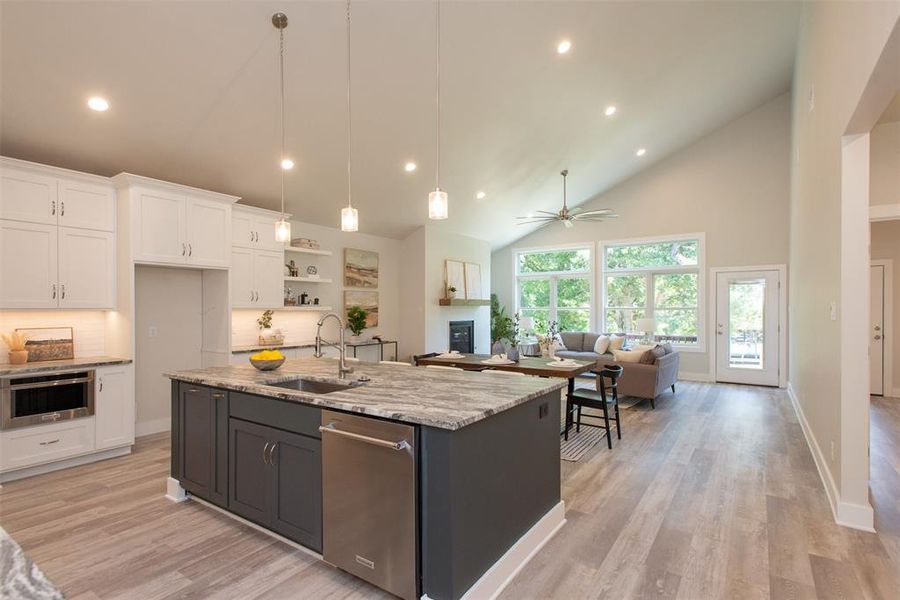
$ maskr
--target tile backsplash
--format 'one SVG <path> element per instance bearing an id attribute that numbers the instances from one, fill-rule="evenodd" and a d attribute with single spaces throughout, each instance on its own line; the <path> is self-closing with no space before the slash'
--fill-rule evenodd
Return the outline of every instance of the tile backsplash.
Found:
<path id="1" fill-rule="evenodd" d="M 7 333 L 18 328 L 49 327 L 73 327 L 74 351 L 76 357 L 100 356 L 105 354 L 106 318 L 106 311 L 19 311 L 5 310 L 0 312 L 0 331 Z M 8 363 L 8 349 L 0 338 L 0 364 Z"/>
<path id="2" fill-rule="evenodd" d="M 289 343 L 308 342 L 315 340 L 317 322 L 323 313 L 316 312 L 288 311 L 274 311 L 272 329 L 281 329 L 285 334 L 285 342 Z M 258 310 L 233 310 L 232 315 L 232 346 L 252 345 L 258 343 L 258 329 L 256 321 L 263 312 Z M 332 320 L 327 325 L 323 325 L 323 336 L 337 336 L 337 329 Z"/>

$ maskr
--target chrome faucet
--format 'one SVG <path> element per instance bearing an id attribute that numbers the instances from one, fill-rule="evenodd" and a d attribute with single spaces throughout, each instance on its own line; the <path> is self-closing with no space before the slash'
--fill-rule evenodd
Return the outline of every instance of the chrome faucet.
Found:
<path id="1" fill-rule="evenodd" d="M 345 325 L 342 318 L 338 314 L 333 312 L 329 312 L 320 318 L 317 325 L 316 343 L 314 356 L 320 359 L 323 355 L 322 350 L 322 344 L 337 348 L 340 352 L 339 365 L 339 378 L 343 378 L 348 374 L 353 372 L 352 367 L 347 366 L 346 360 L 345 337 Z M 338 321 L 340 333 L 340 339 L 339 344 L 321 339 L 321 328 L 325 321 L 331 317 Z"/>

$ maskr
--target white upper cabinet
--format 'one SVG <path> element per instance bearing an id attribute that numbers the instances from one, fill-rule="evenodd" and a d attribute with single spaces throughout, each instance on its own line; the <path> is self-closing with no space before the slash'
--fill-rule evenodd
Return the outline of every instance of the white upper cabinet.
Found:
<path id="1" fill-rule="evenodd" d="M 187 229 L 188 263 L 209 266 L 229 267 L 231 248 L 231 230 L 232 222 L 230 205 L 221 202 L 202 199 L 187 198 Z"/>
<path id="2" fill-rule="evenodd" d="M 255 306 L 263 308 L 283 308 L 284 304 L 283 298 L 284 280 L 284 265 L 283 252 L 258 250 L 254 252 L 254 283 L 256 294 Z"/>
<path id="3" fill-rule="evenodd" d="M 243 205 L 234 205 L 232 213 L 232 245 L 245 248 L 278 251 L 282 251 L 284 247 L 283 243 L 276 241 L 275 236 L 275 223 L 280 217 L 280 213 Z"/>
<path id="4" fill-rule="evenodd" d="M 57 224 L 61 226 L 80 228 L 111 232 L 115 232 L 115 193 L 111 185 L 94 184 L 89 182 L 60 179 L 58 186 Z"/>
<path id="5" fill-rule="evenodd" d="M 57 249 L 57 226 L 6 220 L 0 220 L 0 309 L 31 308 L 54 308 L 58 306 Z"/>
<path id="6" fill-rule="evenodd" d="M 114 235 L 109 232 L 74 228 L 58 227 L 58 299 L 60 308 L 111 308 L 115 307 L 116 289 L 115 269 L 109 267 L 115 264 L 116 247 Z"/>
<path id="7" fill-rule="evenodd" d="M 256 308 L 256 293 L 254 288 L 253 265 L 253 259 L 254 251 L 246 248 L 234 247 L 232 251 L 232 259 L 230 273 L 230 291 L 232 308 Z"/>
<path id="8" fill-rule="evenodd" d="M 184 265 L 206 268 L 226 268 L 230 267 L 232 239 L 232 216 L 231 205 L 239 198 L 128 174 L 120 174 L 113 178 L 131 210 L 132 250 L 134 261 L 142 263 Z"/>
<path id="9" fill-rule="evenodd" d="M 28 169 L 19 169 L 4 162 L 0 168 L 0 218 L 4 219 L 45 224 L 57 224 L 57 193 L 58 183 L 57 178 Z"/>

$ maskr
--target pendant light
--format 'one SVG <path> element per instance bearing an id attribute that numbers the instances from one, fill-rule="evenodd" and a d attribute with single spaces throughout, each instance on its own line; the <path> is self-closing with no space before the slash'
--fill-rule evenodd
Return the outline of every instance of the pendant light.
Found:
<path id="1" fill-rule="evenodd" d="M 428 195 L 429 219 L 436 220 L 448 219 L 448 194 L 439 187 L 440 164 L 440 136 L 441 118 L 440 95 L 440 15 L 441 9 L 440 0 L 436 1 L 436 120 L 436 166 L 435 189 Z"/>
<path id="2" fill-rule="evenodd" d="M 281 157 L 279 163 L 281 178 L 281 218 L 275 223 L 275 238 L 277 242 L 288 243 L 291 239 L 291 224 L 286 220 L 284 208 L 284 164 L 285 158 L 284 149 L 285 145 L 284 100 L 284 30 L 288 24 L 288 19 L 285 14 L 279 12 L 272 15 L 272 22 L 275 28 L 279 30 L 280 42 L 280 104 L 281 126 Z"/>
<path id="3" fill-rule="evenodd" d="M 358 231 L 358 213 L 357 209 L 352 207 L 351 196 L 351 188 L 352 182 L 351 178 L 352 134 L 351 87 L 350 34 L 350 21 L 351 13 L 350 0 L 346 1 L 347 49 L 347 114 L 348 128 L 347 185 L 348 205 L 341 210 L 341 230 L 347 232 L 354 232 Z"/>

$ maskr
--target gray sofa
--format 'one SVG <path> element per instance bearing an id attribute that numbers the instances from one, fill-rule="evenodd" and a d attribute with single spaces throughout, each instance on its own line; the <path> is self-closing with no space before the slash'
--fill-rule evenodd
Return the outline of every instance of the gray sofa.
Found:
<path id="1" fill-rule="evenodd" d="M 566 349 L 556 351 L 556 356 L 586 361 L 595 361 L 599 369 L 606 365 L 622 365 L 623 373 L 619 380 L 619 395 L 649 399 L 652 408 L 655 408 L 655 398 L 670 389 L 674 394 L 680 360 L 678 351 L 670 351 L 654 360 L 652 364 L 628 362 L 616 362 L 611 352 L 600 354 L 593 351 L 597 338 L 602 334 L 577 332 L 563 332 L 559 334 Z"/>

